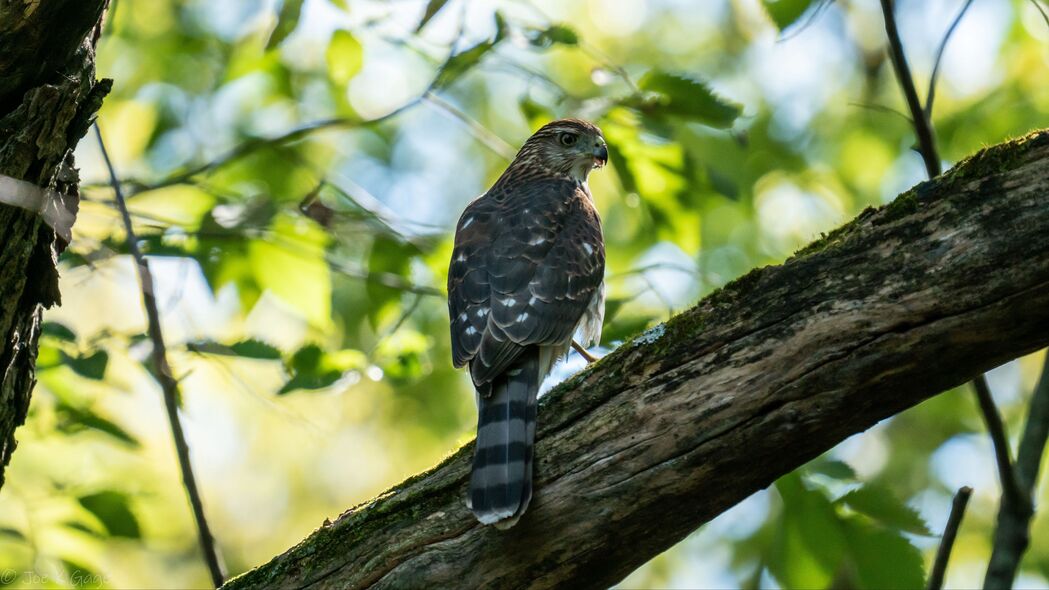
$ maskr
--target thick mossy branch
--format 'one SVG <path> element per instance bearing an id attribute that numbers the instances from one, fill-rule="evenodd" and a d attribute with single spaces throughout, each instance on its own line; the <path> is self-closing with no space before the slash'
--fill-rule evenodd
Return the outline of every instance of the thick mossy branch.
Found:
<path id="1" fill-rule="evenodd" d="M 1049 344 L 1049 132 L 1039 132 L 983 151 L 935 180 L 922 183 L 887 206 L 869 210 L 780 265 L 756 269 L 666 323 L 637 337 L 545 396 L 539 410 L 535 500 L 518 525 L 506 532 L 477 525 L 463 503 L 473 445 L 460 449 L 440 465 L 326 524 L 291 550 L 226 584 L 228 588 L 281 587 L 607 587 L 736 503 L 849 436 L 996 365 Z"/>

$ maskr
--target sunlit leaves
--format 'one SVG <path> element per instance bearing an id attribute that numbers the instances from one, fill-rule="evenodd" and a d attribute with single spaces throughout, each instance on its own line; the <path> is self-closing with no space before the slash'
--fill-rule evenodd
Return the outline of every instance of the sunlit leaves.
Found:
<path id="1" fill-rule="evenodd" d="M 860 488 L 863 492 L 848 495 L 839 502 L 832 502 L 821 489 L 810 487 L 797 472 L 778 479 L 776 487 L 783 502 L 783 511 L 768 558 L 769 571 L 785 587 L 822 587 L 843 585 L 867 589 L 920 587 L 924 585 L 924 569 L 920 552 L 896 529 L 924 527 L 917 515 L 895 499 L 873 499 L 873 495 L 884 491 L 871 488 Z M 839 507 L 846 503 L 852 509 L 855 502 L 865 507 L 864 516 L 842 512 Z M 866 518 L 868 511 L 874 520 Z"/>
<path id="2" fill-rule="evenodd" d="M 267 42 L 266 47 L 267 51 L 277 46 L 286 39 L 297 26 L 299 21 L 303 4 L 303 0 L 282 0 L 281 6 L 276 25 Z"/>
<path id="3" fill-rule="evenodd" d="M 326 50 L 325 55 L 329 76 L 334 83 L 340 86 L 345 86 L 360 70 L 363 64 L 363 50 L 360 43 L 353 34 L 348 31 L 340 29 L 334 32 Z"/>
<path id="4" fill-rule="evenodd" d="M 74 332 L 68 327 L 60 323 L 51 321 L 44 321 L 41 331 L 42 335 L 62 341 L 69 342 L 75 342 L 76 336 Z"/>
<path id="5" fill-rule="evenodd" d="M 922 556 L 918 549 L 905 538 L 893 531 L 870 525 L 854 519 L 845 519 L 842 523 L 855 580 L 855 588 L 875 590 L 889 588 L 920 588 L 924 586 L 925 573 Z"/>
<path id="6" fill-rule="evenodd" d="M 867 484 L 848 493 L 837 501 L 856 511 L 870 517 L 887 526 L 918 535 L 932 535 L 926 524 L 916 511 L 899 500 L 891 490 L 871 484 Z"/>
<path id="7" fill-rule="evenodd" d="M 289 215 L 278 215 L 271 224 L 266 240 L 256 239 L 248 242 L 247 253 L 252 273 L 260 289 L 271 293 L 313 325 L 326 325 L 330 318 L 331 306 L 331 274 L 326 258 L 326 247 L 330 238 L 323 230 L 301 217 L 295 218 Z"/>
<path id="8" fill-rule="evenodd" d="M 187 349 L 193 352 L 230 356 L 258 360 L 277 360 L 282 358 L 281 351 L 268 343 L 253 339 L 249 339 L 226 345 L 211 341 L 192 343 L 187 344 Z"/>
<path id="9" fill-rule="evenodd" d="M 129 504 L 128 496 L 119 492 L 107 490 L 79 497 L 78 501 L 81 506 L 97 518 L 110 536 L 136 539 L 141 536 L 138 521 Z"/>
<path id="10" fill-rule="evenodd" d="M 430 338 L 414 330 L 402 329 L 381 342 L 375 352 L 376 361 L 383 370 L 386 376 L 397 381 L 408 381 L 418 379 L 429 373 L 431 369 L 431 363 L 428 352 L 432 348 L 433 344 Z"/>
<path id="11" fill-rule="evenodd" d="M 812 3 L 812 0 L 762 0 L 762 4 L 766 11 L 777 27 L 781 31 L 787 28 L 795 22 L 806 12 Z"/>
<path id="12" fill-rule="evenodd" d="M 412 259 L 420 254 L 419 248 L 413 244 L 390 236 L 378 235 L 374 239 L 368 261 L 368 270 L 370 277 L 366 289 L 370 301 L 368 316 L 373 327 L 377 327 L 382 319 L 399 301 L 404 291 L 388 284 L 384 276 L 395 280 L 407 277 Z"/>
<path id="13" fill-rule="evenodd" d="M 558 24 L 554 24 L 547 28 L 543 29 L 533 29 L 528 31 L 526 35 L 530 43 L 534 46 L 541 48 L 547 48 L 556 44 L 573 46 L 579 44 L 579 38 L 575 30 L 566 25 Z"/>
<path id="14" fill-rule="evenodd" d="M 71 355 L 64 352 L 60 353 L 64 364 L 69 367 L 77 374 L 88 379 L 99 380 L 103 379 L 109 360 L 109 356 L 107 352 L 103 350 L 96 350 L 96 351 L 84 354 Z"/>
<path id="15" fill-rule="evenodd" d="M 844 538 L 838 518 L 830 501 L 818 491 L 809 489 L 796 473 L 781 477 L 775 484 L 784 504 L 783 514 L 774 544 L 768 558 L 768 569 L 784 587 L 797 588 L 821 588 L 829 586 L 843 557 Z"/>
<path id="16" fill-rule="evenodd" d="M 676 116 L 703 123 L 713 127 L 726 128 L 731 126 L 742 110 L 740 106 L 716 95 L 705 82 L 685 75 L 654 69 L 643 76 L 638 86 L 649 95 L 630 104 L 649 116 Z"/>
<path id="17" fill-rule="evenodd" d="M 63 433 L 70 434 L 87 430 L 98 432 L 106 435 L 122 443 L 135 447 L 139 444 L 133 436 L 117 424 L 98 415 L 89 409 L 83 409 L 60 401 L 55 409 L 58 420 L 56 428 Z"/>
<path id="18" fill-rule="evenodd" d="M 347 371 L 364 369 L 367 365 L 367 358 L 360 351 L 348 350 L 327 352 L 317 345 L 312 343 L 303 347 L 294 353 L 287 363 L 287 367 L 291 377 L 277 393 L 284 394 L 300 389 L 310 390 L 324 388 L 332 385 L 342 377 Z"/>

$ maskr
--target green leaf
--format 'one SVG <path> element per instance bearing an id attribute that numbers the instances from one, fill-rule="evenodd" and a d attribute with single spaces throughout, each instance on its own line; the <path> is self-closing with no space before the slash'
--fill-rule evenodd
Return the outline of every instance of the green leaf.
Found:
<path id="1" fill-rule="evenodd" d="M 318 345 L 312 343 L 304 346 L 294 353 L 288 364 L 288 368 L 292 376 L 278 392 L 278 396 L 300 389 L 312 390 L 325 388 L 335 383 L 350 369 L 360 369 L 367 365 L 367 358 L 357 350 L 345 350 L 328 353 L 322 350 Z"/>
<path id="2" fill-rule="evenodd" d="M 447 4 L 448 0 L 430 0 L 427 4 L 422 18 L 415 31 L 415 33 L 419 33 L 438 12 Z"/>
<path id="3" fill-rule="evenodd" d="M 716 95 L 705 82 L 686 76 L 655 69 L 645 74 L 640 81 L 639 87 L 651 95 L 639 100 L 635 99 L 627 104 L 647 114 L 658 116 L 672 115 L 697 121 L 713 127 L 724 128 L 730 127 L 742 111 L 740 105 L 726 100 Z"/>
<path id="4" fill-rule="evenodd" d="M 779 479 L 775 484 L 783 503 L 783 514 L 776 538 L 770 551 L 768 563 L 769 571 L 783 587 L 796 588 L 823 588 L 830 585 L 844 555 L 844 536 L 833 506 L 821 491 L 807 488 L 798 473 L 791 473 Z"/>
<path id="5" fill-rule="evenodd" d="M 344 86 L 361 70 L 363 63 L 363 49 L 360 43 L 348 30 L 337 30 L 333 34 L 327 48 L 325 56 L 329 75 L 332 81 L 340 86 Z"/>
<path id="6" fill-rule="evenodd" d="M 331 271 L 327 258 L 327 247 L 330 240 L 329 234 L 312 222 L 301 217 L 281 214 L 274 218 L 266 239 L 254 239 L 248 243 L 248 259 L 255 282 L 260 288 L 281 300 L 313 326 L 320 327 L 327 326 L 331 321 L 331 305 L 332 283 Z"/>
<path id="7" fill-rule="evenodd" d="M 867 484 L 844 495 L 838 502 L 887 526 L 915 534 L 928 536 L 932 535 L 923 519 L 915 510 L 898 499 L 890 490 L 871 484 Z"/>
<path id="8" fill-rule="evenodd" d="M 212 341 L 206 341 L 186 344 L 186 348 L 192 352 L 239 357 L 262 360 L 277 360 L 282 358 L 281 350 L 267 343 L 253 339 L 249 339 L 226 345 Z"/>
<path id="9" fill-rule="evenodd" d="M 807 11 L 812 3 L 812 0 L 762 0 L 762 5 L 777 27 L 781 31 L 787 28 L 795 22 Z"/>
<path id="10" fill-rule="evenodd" d="M 898 532 L 886 529 L 855 519 L 846 519 L 843 524 L 850 559 L 853 565 L 857 588 L 874 590 L 888 588 L 921 588 L 925 586 L 925 575 L 922 556 L 919 550 Z"/>
<path id="11" fill-rule="evenodd" d="M 855 472 L 851 466 L 844 462 L 836 460 L 817 460 L 808 465 L 807 469 L 812 472 L 824 475 L 833 479 L 844 480 L 855 480 L 857 476 Z"/>
<path id="12" fill-rule="evenodd" d="M 94 571 L 79 563 L 63 559 L 62 562 L 64 568 L 70 585 L 74 588 L 100 588 L 104 587 L 104 578 Z"/>
<path id="13" fill-rule="evenodd" d="M 484 41 L 449 58 L 441 69 L 437 76 L 435 83 L 435 88 L 444 88 L 451 84 L 480 62 L 483 56 L 489 52 L 496 44 L 492 41 Z"/>
<path id="14" fill-rule="evenodd" d="M 108 364 L 108 353 L 103 350 L 99 350 L 88 356 L 79 355 L 73 356 L 60 352 L 63 362 L 69 366 L 75 373 L 89 379 L 100 380 L 104 378 L 105 371 Z"/>
<path id="15" fill-rule="evenodd" d="M 69 328 L 61 323 L 50 321 L 44 321 L 41 332 L 45 336 L 68 342 L 75 342 L 76 336 L 74 332 Z"/>
<path id="16" fill-rule="evenodd" d="M 494 41 L 497 43 L 506 38 L 510 31 L 510 25 L 507 21 L 502 12 L 497 10 L 494 14 L 494 18 L 496 30 Z"/>
<path id="17" fill-rule="evenodd" d="M 107 490 L 78 498 L 79 503 L 96 517 L 103 525 L 110 536 L 137 539 L 141 536 L 138 522 L 129 505 L 127 496 L 121 493 Z"/>
<path id="18" fill-rule="evenodd" d="M 546 29 L 533 29 L 528 36 L 529 42 L 534 46 L 542 48 L 547 48 L 555 44 L 573 46 L 578 44 L 579 40 L 578 34 L 571 28 L 565 25 L 555 24 Z"/>
<path id="19" fill-rule="evenodd" d="M 297 26 L 300 18 L 303 2 L 303 0 L 283 0 L 278 18 L 277 23 L 266 44 L 266 51 L 273 49 L 286 39 Z"/>
<path id="20" fill-rule="evenodd" d="M 5 539 L 19 541 L 25 541 L 26 539 L 23 533 L 16 529 L 9 527 L 0 527 L 0 539 Z"/>
<path id="21" fill-rule="evenodd" d="M 610 160 L 622 187 L 625 192 L 635 194 L 639 192 L 637 181 L 631 169 L 618 144 L 614 141 L 606 140 L 607 149 L 609 153 Z"/>
<path id="22" fill-rule="evenodd" d="M 62 523 L 67 528 L 81 532 L 93 537 L 102 538 L 106 536 L 104 527 L 94 523 L 88 524 L 76 521 L 66 521 Z"/>
<path id="23" fill-rule="evenodd" d="M 371 275 L 393 275 L 403 278 L 405 282 L 410 282 L 409 275 L 411 260 L 420 255 L 420 249 L 413 244 L 385 235 L 378 235 L 374 239 L 368 261 L 368 270 Z M 376 281 L 367 281 L 366 290 L 369 298 L 368 317 L 374 329 L 378 327 L 383 317 L 401 301 L 402 290 L 384 285 Z"/>
<path id="24" fill-rule="evenodd" d="M 64 433 L 69 434 L 89 429 L 103 433 L 129 445 L 137 447 L 139 443 L 132 435 L 116 424 L 95 414 L 89 410 L 77 408 L 68 404 L 60 402 L 55 409 L 59 420 L 55 428 Z"/>

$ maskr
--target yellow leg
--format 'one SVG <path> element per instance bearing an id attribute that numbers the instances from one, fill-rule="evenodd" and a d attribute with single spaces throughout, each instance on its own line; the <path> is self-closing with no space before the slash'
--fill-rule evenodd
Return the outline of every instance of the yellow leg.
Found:
<path id="1" fill-rule="evenodd" d="M 571 344 L 574 349 L 586 360 L 588 364 L 592 363 L 598 360 L 597 358 L 592 355 L 584 348 L 573 339 Z"/>

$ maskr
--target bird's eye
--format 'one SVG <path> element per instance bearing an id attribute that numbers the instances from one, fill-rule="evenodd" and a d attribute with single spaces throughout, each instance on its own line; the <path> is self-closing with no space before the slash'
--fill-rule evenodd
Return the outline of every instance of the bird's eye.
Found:
<path id="1" fill-rule="evenodd" d="M 578 140 L 578 136 L 574 134 L 565 132 L 560 134 L 559 139 L 560 143 L 565 146 L 571 146 L 575 144 Z"/>

